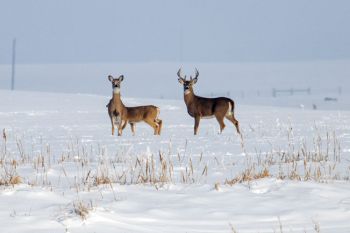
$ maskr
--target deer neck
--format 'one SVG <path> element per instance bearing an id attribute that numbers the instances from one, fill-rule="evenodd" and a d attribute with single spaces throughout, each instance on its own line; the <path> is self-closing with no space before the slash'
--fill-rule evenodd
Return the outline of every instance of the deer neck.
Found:
<path id="1" fill-rule="evenodd" d="M 194 102 L 192 101 L 194 101 L 196 97 L 195 95 L 192 87 L 188 88 L 190 89 L 184 91 L 184 98 L 186 105 L 188 105 L 192 103 Z"/>
<path id="2" fill-rule="evenodd" d="M 116 109 L 119 111 L 123 108 L 125 107 L 121 99 L 120 90 L 120 88 L 115 87 L 113 90 L 113 95 L 112 100 L 113 98 L 113 103 Z"/>

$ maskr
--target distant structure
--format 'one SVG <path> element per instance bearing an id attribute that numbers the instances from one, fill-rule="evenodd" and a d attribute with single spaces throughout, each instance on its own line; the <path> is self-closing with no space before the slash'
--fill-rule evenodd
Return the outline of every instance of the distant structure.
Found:
<path id="1" fill-rule="evenodd" d="M 12 50 L 12 69 L 11 84 L 11 90 L 13 91 L 15 87 L 15 69 L 16 53 L 16 39 L 17 38 L 13 39 Z"/>
<path id="2" fill-rule="evenodd" d="M 326 97 L 325 96 L 324 101 L 328 102 L 333 101 L 331 102 L 336 102 L 339 100 L 337 98 L 331 97 Z"/>
<path id="3" fill-rule="evenodd" d="M 287 89 L 277 89 L 273 88 L 272 92 L 272 96 L 275 97 L 278 95 L 276 94 L 282 93 L 286 93 L 292 95 L 292 96 L 296 93 L 307 93 L 309 96 L 311 93 L 311 88 L 303 89 L 293 89 L 295 88 Z"/>

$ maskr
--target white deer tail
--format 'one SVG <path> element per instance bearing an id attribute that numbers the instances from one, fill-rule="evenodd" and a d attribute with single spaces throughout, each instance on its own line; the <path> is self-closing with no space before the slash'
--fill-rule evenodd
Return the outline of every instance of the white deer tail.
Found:
<path id="1" fill-rule="evenodd" d="M 234 109 L 233 102 L 234 101 L 229 101 L 228 104 L 228 109 L 226 115 L 227 116 L 232 116 L 233 114 Z"/>

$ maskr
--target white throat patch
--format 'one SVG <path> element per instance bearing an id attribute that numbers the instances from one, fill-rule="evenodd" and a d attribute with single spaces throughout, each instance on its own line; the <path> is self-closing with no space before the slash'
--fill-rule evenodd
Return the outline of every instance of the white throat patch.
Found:
<path id="1" fill-rule="evenodd" d="M 191 93 L 191 91 L 189 90 L 185 90 L 184 94 L 187 95 Z"/>
<path id="2" fill-rule="evenodd" d="M 113 93 L 115 94 L 119 94 L 120 92 L 120 88 L 116 87 L 114 88 L 113 89 Z"/>

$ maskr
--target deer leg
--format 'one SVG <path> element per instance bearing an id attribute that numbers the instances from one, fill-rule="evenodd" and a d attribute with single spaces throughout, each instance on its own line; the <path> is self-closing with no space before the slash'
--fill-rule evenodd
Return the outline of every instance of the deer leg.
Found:
<path id="1" fill-rule="evenodd" d="M 112 135 L 114 135 L 115 129 L 115 119 L 113 115 L 111 114 L 110 113 L 110 117 L 112 129 Z"/>
<path id="2" fill-rule="evenodd" d="M 195 118 L 194 131 L 194 135 L 197 135 L 199 125 L 200 121 L 200 116 L 196 116 Z"/>
<path id="3" fill-rule="evenodd" d="M 111 118 L 112 131 L 112 135 L 114 135 L 114 132 L 115 130 L 113 118 Z"/>
<path id="4" fill-rule="evenodd" d="M 122 126 L 122 130 L 124 130 L 128 122 L 126 120 Z"/>
<path id="5" fill-rule="evenodd" d="M 120 121 L 120 122 L 118 126 L 118 136 L 121 136 L 122 135 L 122 131 L 125 127 L 125 121 L 121 120 Z"/>
<path id="6" fill-rule="evenodd" d="M 129 125 L 130 123 L 131 129 L 133 136 L 135 136 L 135 124 L 130 122 Z"/>
<path id="7" fill-rule="evenodd" d="M 239 126 L 239 122 L 235 119 L 234 115 L 230 115 L 225 117 L 232 122 L 235 126 L 238 134 L 242 134 L 240 132 Z"/>
<path id="8" fill-rule="evenodd" d="M 145 120 L 145 124 L 146 123 L 151 126 L 154 130 L 154 135 L 157 135 L 158 131 L 158 125 L 155 121 L 151 120 Z"/>
<path id="9" fill-rule="evenodd" d="M 220 116 L 216 116 L 218 115 L 215 116 L 220 126 L 220 134 L 221 134 L 225 127 L 224 121 L 224 117 Z"/>
<path id="10" fill-rule="evenodd" d="M 158 125 L 158 130 L 157 134 L 160 135 L 161 134 L 162 124 L 162 120 L 158 119 L 156 121 Z"/>
<path id="11" fill-rule="evenodd" d="M 121 136 L 122 134 L 122 128 L 120 126 L 118 129 L 118 136 Z"/>

